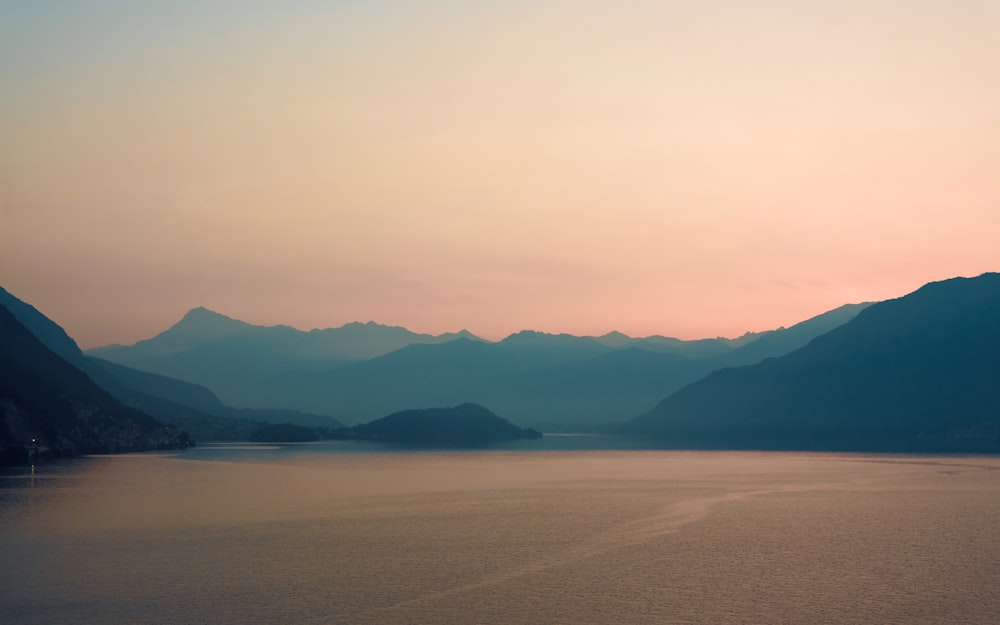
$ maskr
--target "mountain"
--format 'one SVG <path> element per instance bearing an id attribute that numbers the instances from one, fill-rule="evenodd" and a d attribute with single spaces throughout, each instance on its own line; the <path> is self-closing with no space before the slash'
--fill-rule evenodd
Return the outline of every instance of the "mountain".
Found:
<path id="1" fill-rule="evenodd" d="M 164 376 L 139 370 L 84 354 L 73 339 L 57 324 L 35 308 L 0 287 L 0 300 L 26 328 L 48 348 L 91 378 L 95 383 L 125 405 L 142 411 L 185 431 L 197 440 L 246 440 L 249 434 L 266 423 L 289 422 L 311 427 L 339 428 L 342 424 L 331 417 L 284 409 L 239 409 L 224 405 L 215 394 L 206 387 Z M 203 309 L 197 309 L 191 313 L 206 323 L 200 325 L 203 331 L 213 326 L 215 332 L 226 332 L 223 328 L 237 328 L 248 324 L 232 320 Z M 197 328 L 188 328 L 186 335 L 190 338 L 198 336 Z"/>
<path id="2" fill-rule="evenodd" d="M 86 356 L 63 328 L 32 306 L 0 287 L 0 303 L 44 345 L 68 362 L 86 373 L 101 386 L 113 394 L 123 386 L 134 389 L 139 389 L 161 398 L 174 398 L 188 405 L 206 410 L 221 406 L 217 397 L 206 388 L 157 375 L 131 369 L 103 360 Z"/>
<path id="3" fill-rule="evenodd" d="M 43 345 L 4 305 L 0 306 L 0 463 L 26 462 L 28 449 L 37 449 L 41 456 L 55 456 L 153 449 L 184 446 L 186 438 L 180 431 L 164 426 L 147 414 L 123 405 L 99 387 L 83 372 Z"/>
<path id="4" fill-rule="evenodd" d="M 257 408 L 279 405 L 311 413 L 332 414 L 345 423 L 359 423 L 407 408 L 450 405 L 472 402 L 490 406 L 518 421 L 548 431 L 579 431 L 604 429 L 607 424 L 620 423 L 656 405 L 663 397 L 721 367 L 787 353 L 855 313 L 864 305 L 847 306 L 789 328 L 728 339 L 683 340 L 660 336 L 633 338 L 617 332 L 594 338 L 523 330 L 497 342 L 484 341 L 464 331 L 435 337 L 371 323 L 351 323 L 336 329 L 300 332 L 286 326 L 260 327 L 196 308 L 170 330 L 130 347 L 108 348 L 87 352 L 137 368 L 210 387 L 226 404 Z"/>
<path id="5" fill-rule="evenodd" d="M 872 304 L 870 302 L 856 304 L 847 304 L 792 326 L 759 334 L 755 340 L 743 344 L 729 352 L 721 355 L 716 361 L 718 366 L 725 367 L 754 364 L 766 358 L 787 354 L 808 344 L 812 339 L 840 326 L 854 318 L 860 312 Z"/>
<path id="6" fill-rule="evenodd" d="M 688 358 L 674 353 L 661 353 L 638 348 L 626 348 L 601 354 L 593 357 L 538 369 L 526 369 L 511 373 L 503 383 L 494 385 L 482 400 L 504 413 L 516 417 L 519 421 L 550 432 L 603 430 L 653 406 L 664 395 L 702 377 L 712 369 L 709 361 Z"/>
<path id="7" fill-rule="evenodd" d="M 534 335 L 492 343 L 462 339 L 441 345 L 412 345 L 378 358 L 326 371 L 299 372 L 274 380 L 270 388 L 284 403 L 297 402 L 305 411 L 338 406 L 341 420 L 356 423 L 414 406 L 454 405 L 466 402 L 488 405 L 520 422 L 552 431 L 590 429 L 611 421 L 620 421 L 655 404 L 665 393 L 705 374 L 709 370 L 705 364 L 675 355 L 650 352 L 637 349 L 613 350 L 588 339 L 545 336 Z"/>
<path id="8" fill-rule="evenodd" d="M 227 408 L 212 391 L 203 386 L 152 373 L 145 372 L 95 357 L 84 356 L 80 368 L 86 372 L 101 386 L 114 395 L 128 395 L 130 399 L 137 400 L 132 394 L 137 392 L 154 397 L 171 401 L 210 414 L 221 415 Z"/>
<path id="9" fill-rule="evenodd" d="M 605 429 L 607 424 L 620 423 L 656 405 L 667 394 L 701 378 L 723 365 L 711 357 L 691 358 L 672 352 L 652 351 L 637 347 L 613 348 L 593 338 L 523 332 L 496 343 L 460 340 L 438 345 L 413 345 L 371 360 L 321 371 L 297 371 L 261 384 L 254 389 L 261 394 L 255 401 L 275 401 L 307 410 L 333 412 L 344 422 L 359 422 L 412 406 L 437 406 L 473 402 L 489 406 L 519 422 L 547 431 L 581 431 Z M 782 354 L 783 343 L 776 340 L 765 354 Z"/>
<path id="10" fill-rule="evenodd" d="M 663 397 L 725 365 L 723 359 L 753 345 L 755 341 L 741 342 L 711 358 L 706 352 L 719 349 L 715 339 L 712 347 L 700 345 L 690 350 L 651 347 L 647 339 L 576 337 L 523 331 L 496 343 L 462 340 L 441 344 L 416 344 L 364 362 L 322 370 L 299 370 L 258 384 L 254 390 L 260 394 L 254 401 L 276 401 L 306 410 L 335 413 L 344 422 L 355 423 L 414 406 L 438 406 L 472 402 L 488 405 L 520 422 L 547 431 L 579 431 L 605 429 L 607 424 L 620 423 L 655 406 Z M 861 308 L 857 305 L 817 322 L 808 321 L 791 328 L 756 335 L 756 340 L 768 339 L 768 345 L 746 359 L 781 355 L 828 328 L 829 323 Z"/>
<path id="11" fill-rule="evenodd" d="M 304 332 L 288 326 L 256 326 L 201 308 L 195 308 L 169 329 L 154 337 L 129 346 L 116 345 L 88 350 L 88 354 L 123 365 L 207 386 L 229 404 L 259 407 L 281 404 L 277 395 L 272 402 L 269 394 L 260 392 L 269 379 L 291 372 L 333 368 L 383 355 L 410 345 L 448 342 L 461 338 L 479 340 L 466 331 L 437 336 L 413 333 L 405 328 L 373 323 L 349 323 L 340 327 Z"/>
<path id="12" fill-rule="evenodd" d="M 208 342 L 215 341 L 252 332 L 255 327 L 250 324 L 236 320 L 203 307 L 198 307 L 189 311 L 170 329 L 150 339 L 140 341 L 129 347 L 117 345 L 91 350 L 94 355 L 121 354 L 114 360 L 127 362 L 149 358 L 163 357 L 186 351 Z M 281 331 L 286 327 L 278 326 L 276 331 Z"/>
<path id="13" fill-rule="evenodd" d="M 603 345 L 623 349 L 640 349 L 646 351 L 675 354 L 693 359 L 703 359 L 720 357 L 773 332 L 769 331 L 762 333 L 747 333 L 735 339 L 730 339 L 721 337 L 691 340 L 685 340 L 657 335 L 640 338 L 633 338 L 619 332 L 611 332 L 593 339 Z"/>
<path id="14" fill-rule="evenodd" d="M 1000 451 L 1000 274 L 990 273 L 974 278 L 959 278 L 928 284 L 907 296 L 870 305 L 850 321 L 818 337 L 792 353 L 754 365 L 720 370 L 664 399 L 654 410 L 635 419 L 624 428 L 631 433 L 659 437 L 681 446 L 916 451 Z"/>
<path id="15" fill-rule="evenodd" d="M 289 360 L 321 361 L 325 364 L 360 361 L 385 354 L 410 344 L 444 342 L 460 338 L 477 338 L 466 330 L 437 336 L 415 333 L 399 326 L 354 322 L 335 328 L 301 331 L 286 325 L 258 326 L 234 319 L 199 306 L 188 312 L 172 327 L 154 337 L 128 346 L 114 345 L 89 350 L 90 354 L 125 364 L 155 361 L 172 362 L 171 358 L 187 354 L 204 357 L 223 347 L 228 353 L 237 352 L 243 357 Z"/>
<path id="16" fill-rule="evenodd" d="M 467 403 L 455 407 L 400 411 L 377 420 L 350 428 L 345 435 L 350 438 L 405 444 L 459 446 L 484 444 L 524 438 L 540 438 L 541 434 L 534 430 L 518 427 L 505 420 L 479 405 Z"/>

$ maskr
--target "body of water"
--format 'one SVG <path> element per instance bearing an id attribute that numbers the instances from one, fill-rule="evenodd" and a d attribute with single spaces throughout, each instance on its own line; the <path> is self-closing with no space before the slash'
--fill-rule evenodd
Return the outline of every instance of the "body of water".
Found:
<path id="1" fill-rule="evenodd" d="M 404 452 L 347 442 L 300 445 L 224 445 L 203 447 L 176 454 L 98 457 L 7 473 L 0 479 L 0 621 L 6 624 L 232 623 L 472 624 L 707 623 L 799 624 L 1000 623 L 1000 458 L 601 450 L 599 441 L 565 438 L 546 442 L 558 449 Z"/>

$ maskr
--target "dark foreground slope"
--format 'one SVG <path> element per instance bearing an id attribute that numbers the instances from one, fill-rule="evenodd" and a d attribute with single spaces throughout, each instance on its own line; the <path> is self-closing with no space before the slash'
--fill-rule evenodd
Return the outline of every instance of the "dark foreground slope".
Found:
<path id="1" fill-rule="evenodd" d="M 42 455 L 58 456 L 85 453 L 107 453 L 183 446 L 187 440 L 181 432 L 164 426 L 143 412 L 124 406 L 100 388 L 84 373 L 47 348 L 4 307 L 0 304 L 0 463 L 14 463 L 26 460 L 27 448 L 37 448 Z"/>
<path id="2" fill-rule="evenodd" d="M 653 410 L 626 425 L 627 432 L 663 438 L 678 446 L 756 448 L 787 448 L 916 451 L 1000 451 L 1000 274 L 992 273 L 969 279 L 960 278 L 929 284 L 904 297 L 871 305 L 849 322 L 813 340 L 807 346 L 781 358 L 768 359 L 756 365 L 717 371 L 668 397 Z"/>
<path id="3" fill-rule="evenodd" d="M 347 429 L 344 434 L 350 438 L 405 444 L 462 446 L 467 445 L 479 445 L 509 440 L 529 438 L 540 438 L 541 434 L 534 430 L 514 425 L 481 406 L 467 403 L 455 407 L 400 411 L 380 419 Z"/>

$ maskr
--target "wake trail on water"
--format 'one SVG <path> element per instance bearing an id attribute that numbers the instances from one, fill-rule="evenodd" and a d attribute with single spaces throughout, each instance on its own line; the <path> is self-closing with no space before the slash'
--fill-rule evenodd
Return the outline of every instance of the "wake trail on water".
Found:
<path id="1" fill-rule="evenodd" d="M 621 524 L 594 536 L 582 544 L 485 578 L 443 590 L 430 592 L 380 609 L 378 611 L 389 611 L 414 606 L 497 585 L 522 577 L 591 558 L 619 549 L 645 544 L 663 536 L 677 532 L 684 526 L 702 520 L 718 505 L 750 498 L 769 495 L 818 491 L 841 490 L 849 486 L 842 482 L 826 482 L 822 483 L 729 492 L 719 495 L 684 500 L 668 505 L 655 515 Z"/>

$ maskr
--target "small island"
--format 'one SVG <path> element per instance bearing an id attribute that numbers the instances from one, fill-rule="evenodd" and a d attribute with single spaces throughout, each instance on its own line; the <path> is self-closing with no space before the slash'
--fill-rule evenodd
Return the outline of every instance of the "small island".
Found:
<path id="1" fill-rule="evenodd" d="M 402 444 L 445 446 L 473 446 L 511 440 L 541 438 L 543 434 L 533 429 L 519 427 L 496 415 L 484 407 L 476 404 L 468 403 L 454 407 L 406 410 L 394 413 L 377 420 L 341 430 L 344 438 Z"/>

